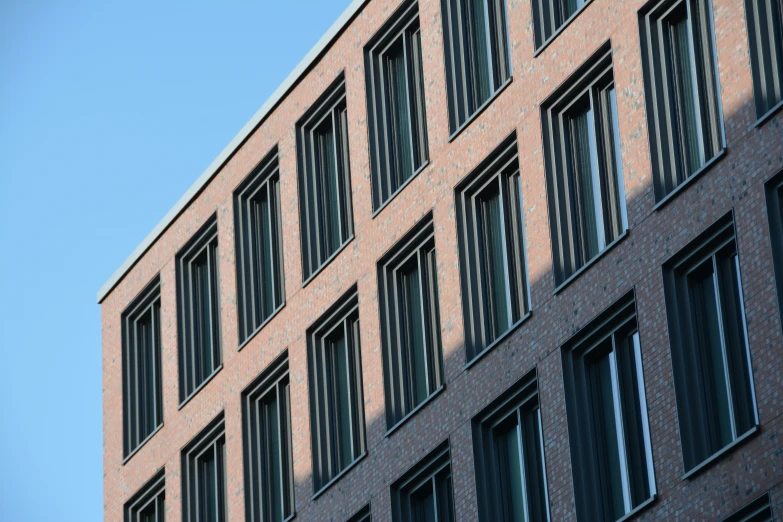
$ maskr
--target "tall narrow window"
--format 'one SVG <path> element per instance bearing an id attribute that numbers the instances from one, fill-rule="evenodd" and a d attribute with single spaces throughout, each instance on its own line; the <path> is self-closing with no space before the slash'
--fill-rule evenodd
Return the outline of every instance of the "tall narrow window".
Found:
<path id="1" fill-rule="evenodd" d="M 161 370 L 160 301 L 160 279 L 157 275 L 122 314 L 123 366 L 123 422 L 124 426 L 123 455 L 127 458 L 161 426 L 163 421 Z"/>
<path id="2" fill-rule="evenodd" d="M 358 304 L 357 291 L 355 286 L 344 295 L 307 331 L 312 443 L 313 449 L 313 472 L 314 489 L 316 493 L 329 485 L 332 480 L 363 456 L 366 450 L 361 367 Z"/>
<path id="3" fill-rule="evenodd" d="M 387 428 L 392 429 L 412 411 L 441 387 L 443 383 L 434 235 L 432 217 L 430 213 L 418 223 L 385 254 L 378 263 L 379 293 L 386 399 L 386 414 Z"/>
<path id="4" fill-rule="evenodd" d="M 675 189 L 700 171 L 723 151 L 725 147 L 714 44 L 712 7 L 710 0 L 651 0 L 639 13 L 649 135 L 656 201 L 660 202 Z"/>
<path id="5" fill-rule="evenodd" d="M 182 249 L 176 256 L 178 312 L 179 368 L 180 399 L 181 403 L 187 399 L 222 366 L 218 269 L 217 264 L 218 237 L 217 232 L 217 215 L 210 218 L 207 222 Z"/>
<path id="6" fill-rule="evenodd" d="M 373 192 L 373 209 L 378 210 L 409 180 L 427 163 L 428 155 L 421 45 L 421 34 L 418 15 L 418 2 L 408 0 L 398 9 L 365 47 L 365 63 Z"/>
<path id="7" fill-rule="evenodd" d="M 474 417 L 472 423 L 479 519 L 483 522 L 544 522 L 549 520 L 548 494 L 545 470 L 543 438 L 537 386 L 536 373 L 534 369 L 526 375 Z"/>
<path id="8" fill-rule="evenodd" d="M 626 208 L 620 150 L 616 97 L 613 75 L 611 48 L 608 43 L 603 46 L 541 105 L 551 233 L 555 257 L 554 282 L 558 288 L 627 230 Z"/>
<path id="9" fill-rule="evenodd" d="M 732 211 L 720 219 L 664 264 L 664 286 L 684 463 L 686 472 L 692 471 L 705 461 L 728 447 L 757 426 L 758 420 L 746 325 L 739 264 Z"/>
<path id="10" fill-rule="evenodd" d="M 552 40 L 561 28 L 562 29 L 590 0 L 532 0 L 534 30 L 535 48 L 539 49 Z"/>
<path id="11" fill-rule="evenodd" d="M 772 249 L 772 255 L 776 278 L 776 286 L 778 299 L 779 311 L 781 323 L 783 323 L 783 170 L 781 170 L 765 184 L 766 197 L 770 232 L 770 241 Z"/>
<path id="12" fill-rule="evenodd" d="M 455 134 L 473 116 L 510 80 L 511 76 L 507 29 L 505 0 L 441 0 L 443 27 L 450 133 Z"/>
<path id="13" fill-rule="evenodd" d="M 530 310 L 528 292 L 527 271 L 523 238 L 522 198 L 516 138 L 513 134 L 456 187 L 455 192 L 467 358 L 469 362 L 482 353 L 504 334 L 524 319 Z"/>
<path id="14" fill-rule="evenodd" d="M 757 118 L 761 120 L 775 111 L 783 105 L 783 2 L 779 0 L 745 0 L 751 64 L 752 68 L 755 105 Z"/>
<path id="15" fill-rule="evenodd" d="M 449 441 L 445 441 L 391 485 L 392 518 L 394 522 L 455 522 L 452 477 L 450 463 Z"/>
<path id="16" fill-rule="evenodd" d="M 244 445 L 246 516 L 247 522 L 282 522 L 294 516 L 294 485 L 291 428 L 288 356 L 287 350 L 261 374 L 242 394 Z"/>
<path id="17" fill-rule="evenodd" d="M 228 520 L 226 499 L 225 436 L 224 414 L 221 413 L 182 450 L 182 484 L 183 522 L 224 522 Z"/>
<path id="18" fill-rule="evenodd" d="M 235 238 L 237 279 L 237 299 L 240 345 L 246 341 L 257 331 L 283 306 L 285 299 L 283 264 L 278 155 L 276 146 L 239 186 L 234 193 Z"/>
<path id="19" fill-rule="evenodd" d="M 165 470 L 161 469 L 135 494 L 128 500 L 124 506 L 124 522 L 165 522 Z"/>
<path id="20" fill-rule="evenodd" d="M 634 292 L 630 291 L 585 326 L 561 347 L 574 486 L 578 519 L 582 521 L 605 520 L 610 521 L 622 518 L 652 499 L 656 493 L 641 356 L 641 350 L 636 316 Z"/>
<path id="21" fill-rule="evenodd" d="M 303 276 L 306 281 L 328 262 L 353 236 L 353 225 L 349 165 L 347 115 L 344 74 L 340 74 L 338 78 L 296 124 L 298 168 L 299 175 L 300 222 L 302 234 Z"/>

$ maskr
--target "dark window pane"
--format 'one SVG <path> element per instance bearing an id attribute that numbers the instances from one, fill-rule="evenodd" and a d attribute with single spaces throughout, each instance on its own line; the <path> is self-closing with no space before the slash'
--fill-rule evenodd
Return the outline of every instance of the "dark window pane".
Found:
<path id="1" fill-rule="evenodd" d="M 389 102 L 391 106 L 390 112 L 392 129 L 390 135 L 392 140 L 395 144 L 394 149 L 396 160 L 396 172 L 397 176 L 396 187 L 400 185 L 413 175 L 413 156 L 408 94 L 409 87 L 407 73 L 407 68 L 404 44 L 402 38 L 387 55 L 388 71 Z"/>
<path id="2" fill-rule="evenodd" d="M 493 184 L 490 190 L 483 195 L 482 208 L 483 237 L 485 258 L 486 276 L 485 284 L 490 297 L 489 301 L 491 341 L 507 330 L 509 326 L 508 302 L 506 292 L 507 279 L 504 260 L 505 254 L 500 193 L 498 191 L 497 184 Z"/>
<path id="3" fill-rule="evenodd" d="M 514 414 L 506 423 L 500 426 L 496 433 L 496 456 L 499 467 L 500 475 L 501 498 L 504 503 L 503 507 L 504 521 L 509 522 L 527 522 L 527 509 L 525 499 L 526 492 L 524 489 L 522 472 L 524 464 L 520 450 L 522 444 L 520 427 Z"/>

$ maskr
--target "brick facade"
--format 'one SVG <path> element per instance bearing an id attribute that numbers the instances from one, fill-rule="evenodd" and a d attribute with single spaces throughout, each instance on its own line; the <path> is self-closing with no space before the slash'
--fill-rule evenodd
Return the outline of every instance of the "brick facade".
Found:
<path id="1" fill-rule="evenodd" d="M 593 0 L 542 53 L 535 56 L 530 0 L 506 0 L 513 81 L 455 139 L 449 141 L 440 1 L 420 0 L 420 7 L 430 164 L 374 218 L 372 214 L 363 47 L 399 4 L 399 0 L 370 0 L 321 57 L 102 301 L 104 452 L 104 519 L 122 521 L 123 504 L 162 466 L 166 473 L 166 520 L 182 519 L 180 449 L 220 412 L 225 410 L 229 520 L 245 520 L 240 392 L 285 349 L 289 352 L 296 520 L 343 521 L 371 501 L 373 521 L 391 521 L 389 484 L 446 438 L 450 438 L 456 514 L 459 521 L 475 520 L 477 511 L 470 418 L 534 366 L 538 370 L 550 507 L 553 521 L 576 520 L 559 347 L 571 334 L 632 287 L 636 290 L 640 335 L 658 499 L 635 520 L 716 520 L 727 515 L 769 489 L 775 513 L 783 517 L 783 333 L 776 294 L 763 183 L 783 167 L 783 112 L 756 128 L 744 3 L 740 0 L 713 0 L 718 69 L 727 143 L 726 157 L 664 206 L 654 210 L 637 13 L 643 0 Z M 694 477 L 684 480 L 661 270 L 664 261 L 733 207 L 760 424 L 760 431 Z M 607 39 L 612 45 L 629 235 L 555 296 L 539 104 Z M 518 138 L 532 315 L 513 334 L 466 370 L 453 187 L 514 130 Z M 390 437 L 385 437 L 384 390 L 380 342 L 376 261 L 428 211 L 433 210 L 446 389 Z M 355 282 L 359 297 L 367 456 L 316 500 L 312 500 L 311 447 L 305 330 Z M 343 70 L 346 81 L 355 238 L 313 280 L 303 287 L 296 168 L 295 122 Z M 276 144 L 279 148 L 286 305 L 242 350 L 238 349 L 232 192 L 250 171 Z M 175 254 L 216 210 L 218 218 L 223 369 L 179 410 Z M 161 278 L 163 389 L 163 427 L 124 465 L 122 450 L 121 312 L 158 272 Z"/>

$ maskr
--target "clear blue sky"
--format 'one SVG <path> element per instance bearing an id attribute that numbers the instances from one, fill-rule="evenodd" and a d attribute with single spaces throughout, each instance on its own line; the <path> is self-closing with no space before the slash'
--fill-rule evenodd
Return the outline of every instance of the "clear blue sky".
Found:
<path id="1" fill-rule="evenodd" d="M 245 4 L 226 2 L 151 2 L 0 0 L 0 366 L 0 522 L 89 522 L 103 519 L 100 309 L 94 299 L 99 288 L 225 146 L 348 5 L 350 0 L 260 0 Z"/>

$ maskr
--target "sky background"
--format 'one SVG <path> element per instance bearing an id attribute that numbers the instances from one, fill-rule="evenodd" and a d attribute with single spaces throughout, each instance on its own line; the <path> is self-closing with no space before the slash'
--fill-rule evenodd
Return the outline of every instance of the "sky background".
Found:
<path id="1" fill-rule="evenodd" d="M 97 291 L 286 77 L 348 5 L 350 0 L 258 0 L 254 2 L 152 2 L 0 0 L 0 362 L 0 522 L 89 522 L 103 519 L 100 307 L 95 303 Z"/>

